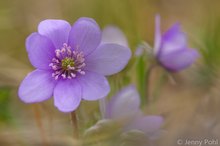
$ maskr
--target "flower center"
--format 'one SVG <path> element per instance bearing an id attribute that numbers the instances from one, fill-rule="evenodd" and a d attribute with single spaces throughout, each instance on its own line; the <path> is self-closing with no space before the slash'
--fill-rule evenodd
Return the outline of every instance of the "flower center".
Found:
<path id="1" fill-rule="evenodd" d="M 66 57 L 66 59 L 65 57 L 62 61 L 62 68 L 67 69 L 68 69 L 68 66 L 74 67 L 74 60 L 71 58 Z"/>
<path id="2" fill-rule="evenodd" d="M 85 62 L 85 60 L 83 52 L 76 50 L 72 51 L 70 46 L 69 46 L 65 43 L 64 43 L 62 48 L 60 49 L 56 49 L 55 52 L 56 56 L 52 59 L 52 61 L 49 65 L 52 69 L 54 72 L 52 73 L 52 77 L 56 78 L 54 79 L 56 80 L 60 78 L 66 79 L 66 78 L 70 79 L 74 78 L 79 75 L 83 75 L 86 73 L 83 70 L 86 65 Z"/>

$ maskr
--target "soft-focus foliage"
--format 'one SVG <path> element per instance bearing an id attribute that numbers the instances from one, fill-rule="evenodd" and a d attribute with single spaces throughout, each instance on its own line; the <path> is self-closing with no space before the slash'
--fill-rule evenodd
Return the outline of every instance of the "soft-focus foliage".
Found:
<path id="1" fill-rule="evenodd" d="M 5 123 L 10 122 L 11 118 L 10 107 L 10 90 L 7 88 L 0 88 L 0 110 L 1 108 L 0 113 L 0 122 L 2 125 L 5 121 Z"/>

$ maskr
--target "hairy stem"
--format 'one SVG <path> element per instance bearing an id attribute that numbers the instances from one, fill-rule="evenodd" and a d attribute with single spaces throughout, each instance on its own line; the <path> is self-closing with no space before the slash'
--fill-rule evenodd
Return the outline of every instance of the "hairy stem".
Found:
<path id="1" fill-rule="evenodd" d="M 70 113 L 72 128 L 73 126 L 73 137 L 74 139 L 78 139 L 79 138 L 78 127 L 77 119 L 76 112 L 74 111 Z"/>

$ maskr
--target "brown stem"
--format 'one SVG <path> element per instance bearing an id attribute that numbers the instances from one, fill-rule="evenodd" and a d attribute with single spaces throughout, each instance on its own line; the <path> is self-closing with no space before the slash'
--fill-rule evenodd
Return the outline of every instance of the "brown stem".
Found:
<path id="1" fill-rule="evenodd" d="M 77 119 L 76 112 L 74 111 L 72 112 L 71 112 L 70 116 L 71 114 L 71 123 L 73 127 L 73 137 L 74 139 L 78 139 L 79 137 L 78 128 Z"/>

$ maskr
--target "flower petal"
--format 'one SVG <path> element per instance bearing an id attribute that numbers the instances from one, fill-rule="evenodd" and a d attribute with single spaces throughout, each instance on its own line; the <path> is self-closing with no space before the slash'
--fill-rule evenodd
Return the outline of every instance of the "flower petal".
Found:
<path id="1" fill-rule="evenodd" d="M 157 56 L 160 50 L 161 42 L 161 38 L 160 23 L 160 15 L 156 15 L 155 20 L 155 35 L 154 48 L 154 52 L 155 56 Z"/>
<path id="2" fill-rule="evenodd" d="M 69 33 L 71 29 L 71 25 L 67 22 L 63 20 L 49 19 L 42 21 L 38 26 L 38 32 L 42 35 L 47 36 L 53 43 L 56 48 L 56 49 L 60 49 L 63 45 L 63 44 L 68 42 Z"/>
<path id="3" fill-rule="evenodd" d="M 124 130 L 126 131 L 135 130 L 139 130 L 144 132 L 148 137 L 148 138 L 153 139 L 159 138 L 155 135 L 159 136 L 160 129 L 163 123 L 164 119 L 160 116 L 144 116 L 146 117 L 141 117 L 134 120 L 131 124 L 126 126 Z"/>
<path id="4" fill-rule="evenodd" d="M 102 34 L 102 43 L 113 43 L 128 47 L 128 44 L 127 39 L 124 34 L 118 27 L 114 26 L 107 26 L 103 29 Z"/>
<path id="5" fill-rule="evenodd" d="M 186 49 L 178 51 L 168 54 L 168 55 L 161 56 L 159 59 L 161 64 L 167 69 L 171 71 L 179 71 L 186 68 L 192 64 L 198 57 L 199 55 L 197 51 L 192 49 Z"/>
<path id="6" fill-rule="evenodd" d="M 54 90 L 54 104 L 60 111 L 65 112 L 71 112 L 75 110 L 79 105 L 81 100 L 82 94 L 82 89 L 78 82 L 76 80 L 72 80 L 66 79 L 68 80 L 60 80 L 56 86 Z"/>
<path id="7" fill-rule="evenodd" d="M 23 102 L 28 103 L 40 102 L 48 99 L 52 96 L 53 90 L 55 86 L 55 81 L 51 76 L 51 72 L 39 70 L 36 70 L 28 74 L 22 82 L 19 88 L 18 94 L 20 98 Z"/>
<path id="8" fill-rule="evenodd" d="M 87 70 L 99 73 L 103 75 L 111 75 L 117 73 L 123 69 L 127 64 L 131 56 L 131 52 L 129 48 L 124 47 L 120 45 L 114 44 L 102 44 L 90 55 L 86 57 L 86 68 Z"/>
<path id="9" fill-rule="evenodd" d="M 131 85 L 129 86 L 124 88 L 113 97 L 111 99 L 107 105 L 106 113 L 105 118 L 116 119 L 127 118 L 131 118 L 138 113 L 139 113 L 140 107 L 140 98 L 138 93 L 136 89 L 133 85 Z"/>
<path id="10" fill-rule="evenodd" d="M 106 97 L 110 90 L 110 87 L 107 80 L 104 76 L 92 72 L 86 71 L 86 74 L 79 77 L 78 80 L 81 85 L 82 89 L 82 98 L 86 100 L 96 100 Z"/>
<path id="11" fill-rule="evenodd" d="M 101 39 L 101 32 L 99 27 L 97 23 L 93 19 L 89 18 L 81 18 L 77 20 L 73 26 L 70 32 L 69 41 L 69 43 L 71 47 L 76 49 L 76 48 L 82 51 L 83 51 L 84 55 L 88 55 L 90 53 L 95 50 L 100 43 Z"/>
<path id="12" fill-rule="evenodd" d="M 54 50 L 55 50 L 54 46 L 50 40 L 48 38 L 37 33 L 32 33 L 26 40 L 26 48 L 28 53 L 29 59 L 32 65 L 37 68 L 42 69 L 50 69 L 49 64 L 50 64 L 52 59 L 55 55 Z"/>
<path id="13" fill-rule="evenodd" d="M 162 45 L 160 49 L 159 56 L 166 55 L 175 51 L 178 51 L 186 48 L 187 46 L 187 40 L 185 35 L 181 30 L 180 26 L 178 23 L 174 25 L 166 32 L 164 34 L 162 37 Z"/>

